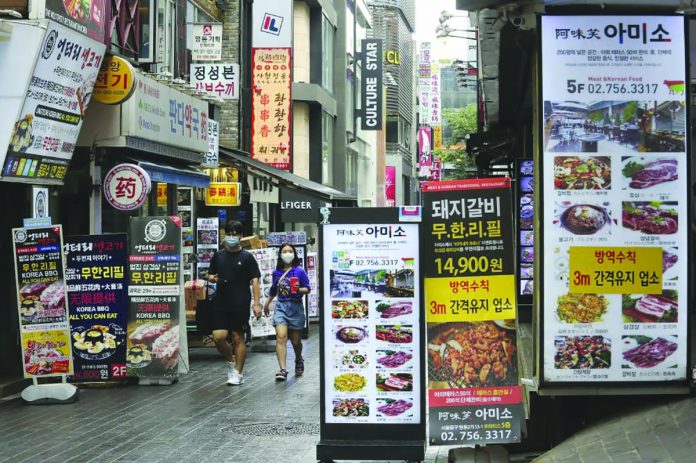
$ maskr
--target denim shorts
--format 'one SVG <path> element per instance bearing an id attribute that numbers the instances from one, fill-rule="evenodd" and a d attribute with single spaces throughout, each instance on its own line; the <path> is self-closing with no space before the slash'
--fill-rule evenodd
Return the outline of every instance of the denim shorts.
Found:
<path id="1" fill-rule="evenodd" d="M 285 301 L 278 301 L 277 299 L 275 306 L 273 317 L 273 326 L 280 325 L 287 325 L 289 329 L 298 330 L 304 329 L 305 325 L 305 319 L 304 306 L 302 302 L 293 300 Z"/>

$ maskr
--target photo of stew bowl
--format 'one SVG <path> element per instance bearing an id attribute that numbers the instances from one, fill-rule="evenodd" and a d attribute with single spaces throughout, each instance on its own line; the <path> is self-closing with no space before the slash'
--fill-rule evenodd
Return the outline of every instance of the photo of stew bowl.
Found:
<path id="1" fill-rule="evenodd" d="M 347 344 L 354 344 L 359 343 L 367 338 L 367 327 L 349 326 L 344 326 L 339 328 L 336 332 L 336 336 L 337 340 Z"/>
<path id="2" fill-rule="evenodd" d="M 576 235 L 590 235 L 596 233 L 610 225 L 611 219 L 607 210 L 603 207 L 590 204 L 576 204 L 567 208 L 561 213 L 559 218 L 561 227 Z"/>

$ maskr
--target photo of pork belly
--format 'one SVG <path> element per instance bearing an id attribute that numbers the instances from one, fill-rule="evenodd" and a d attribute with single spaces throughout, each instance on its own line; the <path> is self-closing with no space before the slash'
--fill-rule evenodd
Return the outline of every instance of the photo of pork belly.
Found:
<path id="1" fill-rule="evenodd" d="M 674 323 L 678 322 L 678 305 L 677 292 L 673 290 L 664 290 L 661 295 L 654 295 L 650 294 L 642 295 L 624 295 L 622 302 L 622 311 L 625 323 Z"/>

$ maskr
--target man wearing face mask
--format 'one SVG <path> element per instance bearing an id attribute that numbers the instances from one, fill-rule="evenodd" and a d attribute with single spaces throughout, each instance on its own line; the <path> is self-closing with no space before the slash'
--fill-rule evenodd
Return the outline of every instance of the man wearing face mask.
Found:
<path id="1" fill-rule="evenodd" d="M 246 351 L 244 335 L 248 328 L 249 310 L 253 294 L 254 312 L 257 317 L 261 316 L 259 279 L 260 275 L 258 264 L 252 254 L 241 248 L 240 241 L 243 236 L 243 224 L 237 221 L 230 221 L 226 226 L 226 236 L 223 240 L 221 250 L 215 253 L 210 263 L 208 280 L 217 283 L 217 287 L 212 318 L 213 339 L 219 351 L 228 361 L 228 385 L 239 385 L 244 382 L 243 373 Z M 233 343 L 231 347 L 226 339 L 230 331 Z"/>

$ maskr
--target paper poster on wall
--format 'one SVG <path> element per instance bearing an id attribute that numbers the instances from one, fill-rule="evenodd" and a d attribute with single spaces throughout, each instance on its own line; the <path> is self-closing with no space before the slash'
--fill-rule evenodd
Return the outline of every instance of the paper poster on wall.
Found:
<path id="1" fill-rule="evenodd" d="M 213 256 L 219 249 L 219 220 L 216 216 L 215 218 L 197 218 L 196 223 L 196 278 L 207 281 L 210 262 Z"/>
<path id="2" fill-rule="evenodd" d="M 543 382 L 557 383 L 684 381 L 687 377 L 687 333 L 689 290 L 688 255 L 689 171 L 687 167 L 687 117 L 685 24 L 683 16 L 614 15 L 610 16 L 542 16 L 542 45 L 541 176 L 542 248 Z"/>

